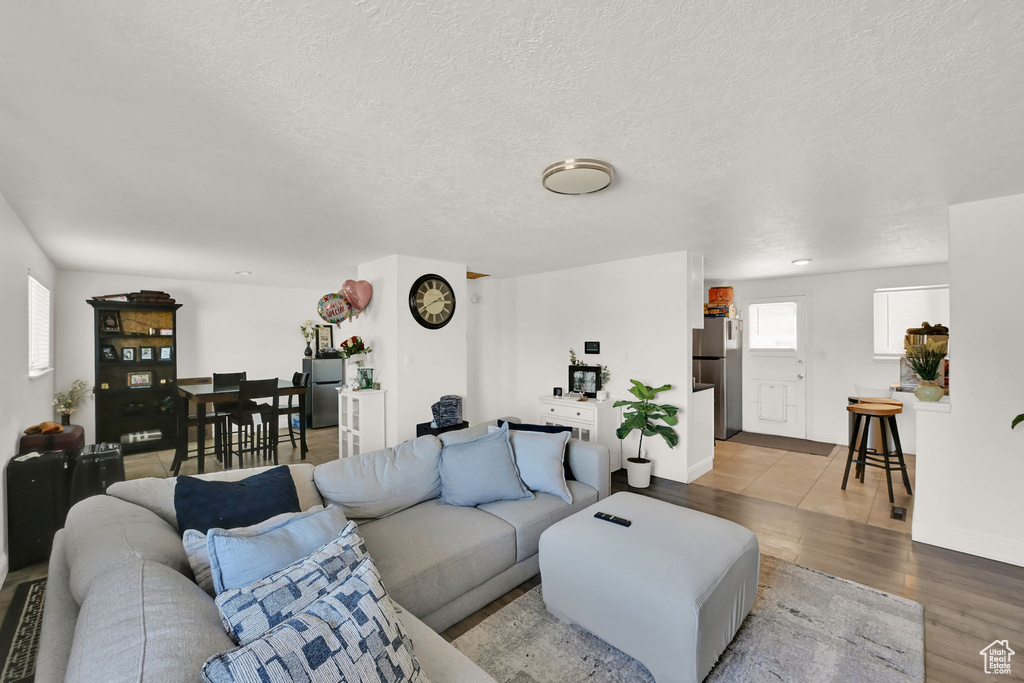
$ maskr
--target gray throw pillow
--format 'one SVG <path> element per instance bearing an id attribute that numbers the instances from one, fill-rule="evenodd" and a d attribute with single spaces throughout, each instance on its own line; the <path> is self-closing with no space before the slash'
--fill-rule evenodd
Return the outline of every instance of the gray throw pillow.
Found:
<path id="1" fill-rule="evenodd" d="M 510 430 L 509 437 L 516 464 L 523 482 L 528 489 L 552 494 L 561 498 L 568 504 L 572 505 L 572 496 L 566 484 L 563 462 L 570 432 L 546 433 L 516 430 Z M 489 431 L 496 432 L 499 428 L 491 426 Z"/>
<path id="2" fill-rule="evenodd" d="M 458 506 L 473 506 L 501 500 L 533 499 L 534 495 L 523 484 L 516 466 L 509 440 L 508 426 L 506 425 L 492 433 L 461 443 L 446 445 L 440 453 L 441 503 Z"/>

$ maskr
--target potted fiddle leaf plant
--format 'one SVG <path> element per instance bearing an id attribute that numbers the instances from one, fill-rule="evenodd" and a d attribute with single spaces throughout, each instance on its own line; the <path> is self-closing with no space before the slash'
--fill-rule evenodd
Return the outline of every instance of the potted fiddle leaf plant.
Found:
<path id="1" fill-rule="evenodd" d="M 634 430 L 640 431 L 637 455 L 627 459 L 626 466 L 629 487 L 644 488 L 650 485 L 652 461 L 644 457 L 643 437 L 661 436 L 671 449 L 679 443 L 678 435 L 673 427 L 678 423 L 678 408 L 668 404 L 658 404 L 654 402 L 658 393 L 672 389 L 672 385 L 667 384 L 654 388 L 631 378 L 632 387 L 628 391 L 639 400 L 633 401 L 615 401 L 614 407 L 626 407 L 622 424 L 616 431 L 617 438 L 623 439 Z"/>

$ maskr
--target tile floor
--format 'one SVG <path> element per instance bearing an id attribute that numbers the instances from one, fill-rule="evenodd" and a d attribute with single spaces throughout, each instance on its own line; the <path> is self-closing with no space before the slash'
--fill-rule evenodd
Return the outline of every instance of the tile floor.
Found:
<path id="1" fill-rule="evenodd" d="M 840 488 L 848 449 L 837 445 L 829 456 L 822 456 L 785 451 L 724 441 L 716 441 L 714 469 L 693 483 L 743 495 L 909 533 L 913 509 L 913 497 L 908 495 L 897 475 L 893 480 L 895 505 L 908 509 L 905 521 L 892 519 L 884 471 L 868 467 L 863 485 L 851 477 L 845 492 Z M 915 474 L 915 455 L 905 454 L 912 487 Z"/>

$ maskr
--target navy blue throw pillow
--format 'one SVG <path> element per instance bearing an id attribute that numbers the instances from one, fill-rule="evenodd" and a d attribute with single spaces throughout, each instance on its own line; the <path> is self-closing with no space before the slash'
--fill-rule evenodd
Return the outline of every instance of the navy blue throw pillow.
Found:
<path id="1" fill-rule="evenodd" d="M 552 433 L 571 432 L 572 428 L 567 426 L 557 425 L 540 425 L 521 423 L 516 423 L 508 422 L 510 430 L 517 430 L 546 433 Z M 563 464 L 565 479 L 567 481 L 575 480 L 569 465 L 568 452 L 568 443 L 567 441 L 565 457 L 563 459 Z M 498 419 L 497 424 L 499 428 L 507 422 Z"/>
<path id="2" fill-rule="evenodd" d="M 204 534 L 212 527 L 227 529 L 254 525 L 278 514 L 301 511 L 296 488 L 287 466 L 280 466 L 238 481 L 208 481 L 189 476 L 177 477 L 174 495 L 175 510 L 180 535 L 189 529 L 195 529 Z"/>

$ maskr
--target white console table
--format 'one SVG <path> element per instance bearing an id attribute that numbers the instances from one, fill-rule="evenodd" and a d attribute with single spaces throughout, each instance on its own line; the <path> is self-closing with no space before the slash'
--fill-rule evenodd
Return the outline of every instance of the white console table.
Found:
<path id="1" fill-rule="evenodd" d="M 610 453 L 610 470 L 615 471 L 621 468 L 621 442 L 616 435 L 616 430 L 621 424 L 621 409 L 613 407 L 614 400 L 598 401 L 592 398 L 583 403 L 571 397 L 542 396 L 538 398 L 539 424 L 566 426 L 572 428 L 571 437 L 583 441 L 599 443 L 606 446 Z"/>

